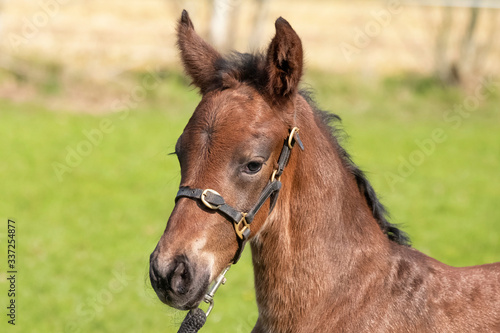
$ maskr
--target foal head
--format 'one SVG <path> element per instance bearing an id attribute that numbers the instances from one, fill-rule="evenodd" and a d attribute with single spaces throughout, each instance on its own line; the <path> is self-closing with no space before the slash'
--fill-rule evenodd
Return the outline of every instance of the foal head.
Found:
<path id="1" fill-rule="evenodd" d="M 276 34 L 264 55 L 235 54 L 225 58 L 198 36 L 185 10 L 178 25 L 178 44 L 184 66 L 194 85 L 200 89 L 202 99 L 177 142 L 175 150 L 181 169 L 181 187 L 211 189 L 223 196 L 227 204 L 242 212 L 246 212 L 253 207 L 269 181 L 276 166 L 284 141 L 294 124 L 294 106 L 302 70 L 302 50 L 301 41 L 288 22 L 281 18 L 276 21 Z M 187 198 L 178 198 L 165 230 L 150 258 L 150 276 L 152 285 L 160 299 L 168 305 L 181 309 L 195 308 L 203 298 L 209 284 L 233 259 L 239 247 L 238 237 L 232 224 L 226 217 L 208 208 L 200 201 Z M 250 238 L 254 236 L 263 224 L 270 211 L 270 204 L 265 204 L 252 221 Z"/>

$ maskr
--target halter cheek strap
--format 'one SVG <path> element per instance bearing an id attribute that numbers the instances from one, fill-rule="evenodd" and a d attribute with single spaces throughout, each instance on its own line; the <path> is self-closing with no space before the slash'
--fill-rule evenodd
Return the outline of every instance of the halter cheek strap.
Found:
<path id="1" fill-rule="evenodd" d="M 231 263 L 236 264 L 240 258 L 245 245 L 248 240 L 251 233 L 250 226 L 255 216 L 269 198 L 270 200 L 270 207 L 269 214 L 271 213 L 276 203 L 278 195 L 282 185 L 280 178 L 289 160 L 291 151 L 296 142 L 303 151 L 304 147 L 298 135 L 298 128 L 294 127 L 285 141 L 278 162 L 278 167 L 273 172 L 270 180 L 263 190 L 256 204 L 247 212 L 243 212 L 236 209 L 227 204 L 222 196 L 214 190 L 208 189 L 203 190 L 186 187 L 181 187 L 178 192 L 175 199 L 176 202 L 183 197 L 201 201 L 207 208 L 219 212 L 232 222 L 238 239 L 238 249 Z M 185 318 L 178 332 L 178 333 L 197 332 L 204 324 L 214 305 L 213 296 L 221 284 L 224 284 L 225 278 L 224 276 L 230 266 L 230 264 L 216 280 L 204 298 L 204 301 L 210 305 L 206 313 L 199 308 L 192 309 Z"/>
<path id="2" fill-rule="evenodd" d="M 227 204 L 222 196 L 217 192 L 211 189 L 195 189 L 188 187 L 181 187 L 178 192 L 175 199 L 176 202 L 183 197 L 201 201 L 209 209 L 219 212 L 232 222 L 238 239 L 238 249 L 232 261 L 235 265 L 240 258 L 246 243 L 251 233 L 250 226 L 255 216 L 269 198 L 270 200 L 270 207 L 269 214 L 271 213 L 276 203 L 282 185 L 280 178 L 289 160 L 291 151 L 296 142 L 303 151 L 304 147 L 298 133 L 298 128 L 294 127 L 285 141 L 278 161 L 278 167 L 273 172 L 270 180 L 262 191 L 258 200 L 252 208 L 247 212 L 243 212 L 236 209 Z"/>
<path id="3" fill-rule="evenodd" d="M 214 190 L 208 189 L 204 190 L 198 189 L 194 189 L 187 187 L 181 187 L 177 193 L 176 200 L 182 197 L 185 197 L 193 199 L 199 199 L 207 208 L 218 211 L 231 221 L 233 223 L 235 231 L 238 237 L 238 249 L 232 261 L 235 264 L 239 259 L 246 243 L 251 233 L 250 226 L 256 213 L 258 212 L 268 198 L 269 198 L 274 194 L 278 194 L 281 187 L 281 182 L 275 179 L 275 181 L 268 183 L 261 194 L 259 199 L 254 207 L 248 212 L 241 212 L 227 204 L 222 196 Z M 276 201 L 277 195 L 274 195 L 271 205 L 271 211 Z"/>

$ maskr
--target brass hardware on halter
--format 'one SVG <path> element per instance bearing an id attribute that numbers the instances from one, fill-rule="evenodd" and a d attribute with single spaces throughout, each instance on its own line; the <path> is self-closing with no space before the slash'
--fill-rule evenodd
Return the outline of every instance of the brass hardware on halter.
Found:
<path id="1" fill-rule="evenodd" d="M 271 182 L 273 182 L 277 180 L 280 181 L 281 176 L 276 177 L 276 173 L 277 175 L 278 170 L 274 170 L 271 176 Z"/>
<path id="2" fill-rule="evenodd" d="M 224 285 L 226 281 L 225 275 L 231 266 L 232 265 L 228 265 L 223 271 L 216 279 L 212 286 L 207 293 L 204 298 L 204 302 L 208 304 L 209 304 L 209 306 L 205 314 L 207 318 L 209 316 L 212 310 L 214 305 L 214 301 L 213 296 L 214 298 L 215 293 L 221 285 Z"/>
<path id="3" fill-rule="evenodd" d="M 290 158 L 290 151 L 295 143 L 299 146 L 301 150 L 305 150 L 298 134 L 299 129 L 295 126 L 290 132 L 289 137 L 284 140 L 281 153 L 278 159 L 277 169 L 273 170 L 270 181 L 262 191 L 258 200 L 253 207 L 247 212 L 242 212 L 225 203 L 224 198 L 217 192 L 211 189 L 202 189 L 186 187 L 180 187 L 175 199 L 176 203 L 181 198 L 189 198 L 195 200 L 200 200 L 209 209 L 216 210 L 221 214 L 228 218 L 232 223 L 238 238 L 238 249 L 233 258 L 232 263 L 237 263 L 240 258 L 245 245 L 251 235 L 250 225 L 258 211 L 263 207 L 264 203 L 268 200 L 270 201 L 270 206 L 268 214 L 272 212 L 277 200 L 278 195 L 282 185 L 280 178 Z M 191 310 L 180 328 L 191 331 L 192 320 L 201 322 L 196 331 L 203 325 L 207 317 L 212 311 L 214 304 L 213 296 L 220 285 L 225 283 L 225 274 L 229 268 L 229 265 L 216 280 L 203 300 L 209 305 L 205 314 L 200 308 Z M 207 199 L 209 193 L 213 197 Z M 195 313 L 194 310 L 200 310 Z"/>
<path id="4" fill-rule="evenodd" d="M 227 204 L 222 196 L 217 192 L 211 189 L 206 189 L 192 188 L 185 186 L 180 187 L 175 199 L 176 203 L 181 198 L 188 198 L 201 201 L 203 205 L 212 210 L 215 210 L 226 217 L 232 223 L 237 235 L 238 245 L 238 249 L 232 261 L 234 264 L 238 261 L 245 245 L 251 234 L 250 226 L 255 216 L 267 200 L 270 202 L 268 214 L 272 212 L 276 204 L 279 192 L 282 186 L 280 179 L 283 172 L 289 160 L 292 147 L 297 144 L 301 150 L 305 150 L 299 135 L 297 127 L 293 127 L 290 131 L 289 137 L 285 138 L 283 142 L 283 146 L 277 162 L 277 168 L 272 172 L 271 179 L 261 192 L 258 200 L 250 210 L 243 212 Z"/>
<path id="5" fill-rule="evenodd" d="M 243 240 L 245 238 L 244 235 L 243 235 L 246 230 L 249 229 L 249 225 L 246 220 L 246 217 L 247 213 L 242 213 L 242 217 L 240 221 L 238 223 L 234 223 L 234 227 L 235 231 L 239 238 Z"/>
<path id="6" fill-rule="evenodd" d="M 293 147 L 292 142 L 293 142 L 295 134 L 297 134 L 299 132 L 299 128 L 298 127 L 294 127 L 291 131 L 288 140 L 288 146 L 291 150 Z"/>
<path id="7" fill-rule="evenodd" d="M 209 203 L 206 199 L 206 196 L 209 192 L 217 195 L 219 196 L 221 195 L 217 192 L 211 189 L 205 189 L 202 193 L 200 198 L 203 204 L 207 207 L 213 210 L 216 210 L 220 208 L 220 205 L 213 205 Z"/>

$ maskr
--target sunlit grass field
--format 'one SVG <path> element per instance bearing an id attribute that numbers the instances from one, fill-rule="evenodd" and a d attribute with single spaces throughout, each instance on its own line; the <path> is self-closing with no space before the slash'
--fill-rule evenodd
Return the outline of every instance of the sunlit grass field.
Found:
<path id="1" fill-rule="evenodd" d="M 2 222 L 0 233 L 3 254 L 0 261 L 0 289 L 3 327 L 7 326 L 4 311 L 7 303 L 6 262 L 6 228 L 8 218 L 15 220 L 17 227 L 17 319 L 15 331 L 24 332 L 176 332 L 185 313 L 168 308 L 159 302 L 149 284 L 148 259 L 165 227 L 179 182 L 179 170 L 175 156 L 169 155 L 199 99 L 195 91 L 176 75 L 166 75 L 160 87 L 148 99 L 121 112 L 96 116 L 70 113 L 65 110 L 48 110 L 35 104 L 0 101 L 0 182 L 1 186 L 0 215 Z M 474 103 L 473 97 L 453 88 L 444 89 L 431 79 L 402 76 L 378 81 L 365 81 L 358 78 L 312 73 L 305 80 L 305 87 L 314 89 L 318 105 L 343 117 L 342 126 L 346 133 L 343 143 L 354 159 L 368 175 L 395 222 L 410 234 L 414 247 L 450 265 L 462 266 L 500 261 L 500 140 L 499 83 L 479 88 L 483 96 Z M 227 284 L 217 292 L 214 310 L 202 332 L 249 332 L 257 317 L 250 257 L 248 249 L 243 260 L 229 271 Z M 462 113 L 455 112 L 457 106 L 462 106 Z"/>

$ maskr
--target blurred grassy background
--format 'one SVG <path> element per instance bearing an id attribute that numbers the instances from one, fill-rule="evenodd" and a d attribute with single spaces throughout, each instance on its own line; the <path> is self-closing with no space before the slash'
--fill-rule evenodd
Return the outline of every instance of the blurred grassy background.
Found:
<path id="1" fill-rule="evenodd" d="M 61 110 L 48 110 L 32 104 L 0 101 L 2 112 L 0 150 L 5 161 L 0 165 L 3 198 L 0 202 L 1 219 L 12 218 L 18 223 L 19 303 L 18 330 L 24 332 L 145 332 L 150 331 L 175 332 L 183 315 L 162 305 L 151 290 L 147 276 L 148 258 L 165 227 L 179 180 L 176 157 L 167 155 L 172 150 L 199 97 L 174 76 L 168 76 L 162 81 L 157 98 L 127 113 L 97 115 L 75 114 Z M 354 158 L 367 173 L 392 214 L 392 220 L 409 232 L 416 248 L 448 264 L 463 266 L 498 261 L 500 252 L 500 212 L 498 208 L 500 155 L 498 94 L 492 95 L 456 130 L 444 123 L 441 117 L 454 103 L 462 103 L 465 94 L 455 89 L 444 89 L 425 78 L 392 77 L 376 84 L 362 84 L 353 78 L 310 72 L 305 81 L 315 88 L 318 102 L 343 117 L 343 125 L 350 138 L 344 142 Z M 244 260 L 228 273 L 229 283 L 217 293 L 215 309 L 204 331 L 213 332 L 224 330 L 235 332 L 248 332 L 256 319 L 251 263 L 248 251 Z M 406 158 L 417 148 L 415 140 L 423 140 L 437 127 L 447 130 L 448 140 L 436 146 L 435 151 L 408 177 L 393 186 L 385 179 L 388 172 L 397 173 L 401 157 Z M 68 147 L 75 149 L 87 137 L 82 133 L 99 127 L 102 119 L 109 119 L 114 127 L 79 165 L 58 179 L 52 164 L 65 159 Z M 7 286 L 3 276 L 1 286 Z M 6 234 L 2 231 L 2 244 Z"/>
<path id="2" fill-rule="evenodd" d="M 179 173 L 176 157 L 168 155 L 199 100 L 173 59 L 174 66 L 143 59 L 142 65 L 128 66 L 114 58 L 108 62 L 120 69 L 114 75 L 95 69 L 104 76 L 90 80 L 85 74 L 87 62 L 68 64 L 45 53 L 17 58 L 1 53 L 2 66 L 0 70 L 0 158 L 0 185 L 0 217 L 5 224 L 0 231 L 1 244 L 5 244 L 7 218 L 17 221 L 18 243 L 18 320 L 15 328 L 8 327 L 8 332 L 175 332 L 185 313 L 170 309 L 159 302 L 149 284 L 148 259 L 165 227 L 179 182 Z M 451 116 L 457 117 L 456 107 L 469 105 L 476 86 L 471 90 L 444 86 L 426 70 L 409 72 L 402 65 L 388 72 L 366 71 L 364 65 L 354 66 L 352 72 L 342 74 L 333 68 L 343 67 L 340 60 L 322 58 L 325 69 L 310 65 L 302 86 L 314 89 L 319 106 L 341 116 L 346 134 L 344 145 L 368 176 L 392 215 L 392 220 L 410 234 L 414 247 L 450 265 L 462 266 L 500 261 L 500 210 L 497 202 L 500 194 L 499 81 L 494 79 L 484 97 L 456 122 L 446 121 Z M 247 251 L 243 260 L 228 272 L 228 283 L 218 291 L 214 310 L 203 332 L 249 332 L 257 317 L 250 257 Z M 418 143 L 428 141 L 437 128 L 447 137 L 426 155 Z M 6 257 L 0 260 L 0 304 L 7 304 Z M 68 153 L 79 149 L 86 152 L 65 172 L 59 171 L 57 163 L 65 164 Z M 309 59 L 316 59 L 315 47 L 307 48 L 311 40 L 332 41 L 312 32 L 303 37 Z M 424 157 L 402 176 L 401 166 L 417 155 Z M 300 20 L 300 13 L 287 11 L 295 16 L 299 26 L 318 29 L 322 25 Z M 392 47 L 377 40 L 377 47 L 363 50 L 367 57 L 380 47 L 394 52 Z M 170 34 L 174 23 L 172 18 L 163 32 Z M 95 144 L 87 136 L 99 129 L 102 135 L 93 137 Z M 42 42 L 44 29 L 31 45 Z M 50 45 L 65 45 L 63 40 L 56 39 Z M 399 26 L 389 26 L 387 32 L 392 34 Z M 133 9 L 122 10 L 135 19 Z M 399 182 L 391 181 L 393 175 L 400 175 Z M 68 25 L 86 31 L 81 24 Z M 72 20 L 62 14 L 57 20 Z M 0 327 L 8 326 L 4 317 Z M 273 17 L 267 22 L 272 30 Z"/>

